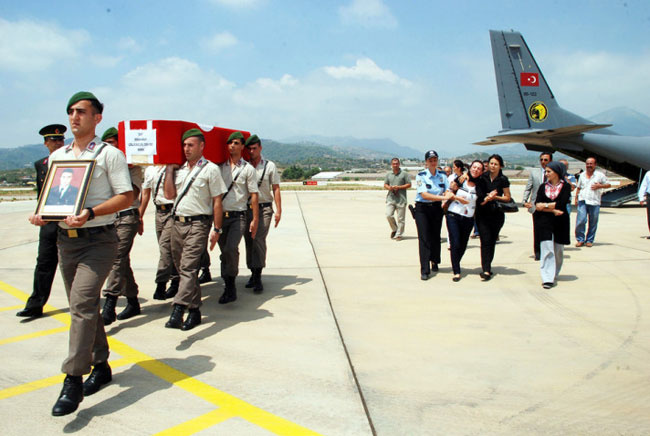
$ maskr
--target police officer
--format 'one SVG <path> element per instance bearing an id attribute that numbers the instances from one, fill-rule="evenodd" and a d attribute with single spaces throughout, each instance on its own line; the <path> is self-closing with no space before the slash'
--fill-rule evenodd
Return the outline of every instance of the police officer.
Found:
<path id="1" fill-rule="evenodd" d="M 33 293 L 29 298 L 24 309 L 15 314 L 20 317 L 30 317 L 34 318 L 42 316 L 43 308 L 49 297 L 58 262 L 57 248 L 56 246 L 58 226 L 56 222 L 49 222 L 40 228 L 37 262 L 34 272 Z M 66 127 L 59 124 L 52 124 L 42 128 L 38 133 L 44 137 L 44 143 L 50 154 L 64 145 L 64 135 Z M 37 196 L 39 200 L 48 168 L 49 155 L 35 162 L 37 190 Z"/>
<path id="2" fill-rule="evenodd" d="M 75 411 L 85 395 L 92 395 L 112 379 L 111 370 L 108 364 L 109 348 L 99 308 L 101 288 L 110 271 L 117 252 L 118 241 L 114 223 L 116 212 L 125 208 L 133 202 L 133 193 L 125 157 L 119 150 L 104 143 L 95 134 L 96 125 L 101 122 L 103 106 L 91 92 L 79 92 L 72 96 L 66 108 L 74 141 L 66 147 L 62 147 L 51 154 L 49 164 L 61 160 L 95 160 L 95 167 L 88 188 L 83 210 L 77 215 L 67 217 L 59 223 L 58 246 L 61 272 L 69 302 L 71 319 L 68 357 L 63 361 L 62 370 L 66 375 L 60 395 L 52 410 L 54 416 L 66 415 Z M 46 224 L 39 215 L 32 215 L 28 218 L 32 224 L 41 226 Z M 91 366 L 95 366 L 88 378 L 82 385 L 82 376 L 91 371 Z"/>
<path id="3" fill-rule="evenodd" d="M 266 239 L 270 226 L 272 218 L 274 218 L 274 226 L 277 227 L 282 214 L 280 188 L 280 176 L 274 163 L 263 158 L 261 141 L 257 135 L 252 135 L 246 140 L 245 145 L 249 152 L 251 166 L 255 169 L 259 194 L 258 200 L 259 216 L 259 223 L 256 235 L 252 237 L 249 229 L 253 219 L 253 214 L 250 202 L 247 214 L 247 227 L 244 235 L 246 250 L 246 260 L 247 266 L 251 271 L 251 276 L 245 287 L 253 289 L 255 293 L 263 293 L 263 285 L 261 279 L 262 270 L 265 266 L 266 255 L 267 251 Z M 276 208 L 275 215 L 273 208 L 274 201 Z"/>
<path id="4" fill-rule="evenodd" d="M 106 286 L 104 290 L 105 302 L 102 312 L 102 317 L 105 325 L 109 325 L 117 319 L 122 320 L 128 319 L 141 313 L 141 309 L 138 300 L 138 287 L 130 263 L 130 253 L 136 235 L 140 229 L 141 220 L 139 211 L 140 201 L 139 196 L 143 180 L 142 170 L 139 166 L 129 165 L 129 172 L 134 196 L 134 200 L 128 208 L 118 211 L 115 224 L 119 241 L 117 254 L 111 271 L 106 282 Z M 111 127 L 103 133 L 101 140 L 117 148 L 118 144 L 118 131 L 115 127 Z M 127 299 L 127 304 L 124 310 L 116 315 L 116 303 L 119 295 L 125 295 Z"/>
<path id="5" fill-rule="evenodd" d="M 238 274 L 239 256 L 239 244 L 243 235 L 246 231 L 247 225 L 247 213 L 249 197 L 252 216 L 248 229 L 253 240 L 257 232 L 259 218 L 258 207 L 258 192 L 257 179 L 254 168 L 241 157 L 244 146 L 244 135 L 240 132 L 233 132 L 229 137 L 227 142 L 229 157 L 226 161 L 220 165 L 222 177 L 228 188 L 223 200 L 223 234 L 219 241 L 221 253 L 221 275 L 225 283 L 225 290 L 219 300 L 219 304 L 224 304 L 237 300 L 235 281 Z"/>
<path id="6" fill-rule="evenodd" d="M 151 197 L 156 209 L 155 216 L 155 229 L 159 247 L 159 260 L 155 279 L 156 287 L 153 298 L 157 300 L 163 300 L 174 297 L 178 291 L 179 277 L 173 262 L 171 251 L 171 232 L 173 225 L 173 217 L 171 213 L 173 201 L 165 198 L 164 191 L 165 166 L 154 167 L 150 166 L 145 171 L 140 210 L 141 222 Z M 166 291 L 167 283 L 171 278 L 171 284 Z"/>
<path id="7" fill-rule="evenodd" d="M 214 247 L 222 232 L 222 194 L 227 191 L 218 166 L 203 157 L 205 139 L 201 130 L 195 128 L 187 131 L 182 135 L 183 150 L 186 160 L 182 166 L 174 165 L 167 165 L 164 186 L 166 199 L 175 199 L 172 211 L 174 221 L 171 238 L 172 255 L 176 268 L 180 275 L 179 290 L 175 297 L 172 312 L 165 327 L 189 330 L 201 324 L 201 292 L 198 280 L 198 272 L 202 254 L 210 237 L 210 250 Z M 189 308 L 188 318 L 183 322 L 185 308 Z"/>
<path id="8" fill-rule="evenodd" d="M 432 271 L 437 272 L 441 257 L 440 235 L 443 217 L 442 202 L 454 196 L 449 190 L 447 176 L 444 172 L 437 169 L 438 163 L 438 155 L 436 151 L 430 150 L 425 153 L 425 170 L 418 173 L 416 177 L 416 184 L 417 194 L 415 200 L 416 204 L 414 214 L 418 235 L 421 280 L 429 280 Z"/>

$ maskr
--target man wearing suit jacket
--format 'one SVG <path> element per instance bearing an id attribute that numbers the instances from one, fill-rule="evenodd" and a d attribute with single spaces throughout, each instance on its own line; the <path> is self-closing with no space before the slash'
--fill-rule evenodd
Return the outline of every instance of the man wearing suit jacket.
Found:
<path id="1" fill-rule="evenodd" d="M 533 221 L 534 245 L 534 257 L 536 261 L 540 261 L 540 243 L 537 232 L 537 227 L 535 221 L 535 205 L 537 193 L 539 188 L 545 181 L 544 171 L 548 163 L 552 161 L 552 153 L 548 152 L 543 152 L 540 156 L 540 160 L 541 168 L 531 170 L 524 192 L 522 202 L 524 205 L 532 215 Z"/>
<path id="2" fill-rule="evenodd" d="M 58 263 L 57 244 L 57 230 L 58 226 L 56 222 L 50 222 L 40 228 L 37 262 L 34 273 L 33 292 L 27 301 L 25 308 L 15 314 L 20 317 L 36 318 L 42 316 L 44 306 L 48 300 Z M 64 145 L 64 134 L 67 129 L 64 125 L 54 124 L 43 127 L 38 133 L 44 137 L 44 144 L 48 149 L 50 154 Z M 37 190 L 39 199 L 48 169 L 49 155 L 35 162 Z"/>

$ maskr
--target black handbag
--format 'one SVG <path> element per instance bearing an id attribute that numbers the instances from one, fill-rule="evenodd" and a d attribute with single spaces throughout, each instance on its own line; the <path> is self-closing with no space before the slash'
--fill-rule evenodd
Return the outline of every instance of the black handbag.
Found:
<path id="1" fill-rule="evenodd" d="M 496 201 L 497 209 L 505 213 L 514 213 L 518 212 L 518 207 L 514 200 L 511 199 L 509 202 L 504 202 Z"/>

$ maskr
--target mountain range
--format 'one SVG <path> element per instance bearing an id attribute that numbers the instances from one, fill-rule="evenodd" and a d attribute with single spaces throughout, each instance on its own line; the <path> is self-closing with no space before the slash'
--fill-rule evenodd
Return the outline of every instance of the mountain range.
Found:
<path id="1" fill-rule="evenodd" d="M 268 159 L 276 161 L 282 166 L 294 164 L 324 166 L 330 168 L 343 167 L 352 160 L 369 161 L 388 159 L 393 157 L 421 159 L 423 152 L 412 148 L 403 146 L 388 138 L 376 138 L 332 137 L 313 135 L 288 137 L 282 140 L 263 139 L 264 154 Z M 622 135 L 635 136 L 650 136 L 650 117 L 627 107 L 616 107 L 588 118 L 593 122 L 613 125 L 612 130 Z M 0 148 L 0 170 L 14 169 L 32 166 L 33 162 L 45 156 L 47 152 L 43 144 L 31 144 L 13 148 Z M 511 161 L 530 153 L 520 143 L 489 148 L 490 153 L 498 153 Z M 488 151 L 485 147 L 481 151 Z M 441 157 L 455 157 L 449 155 Z"/>

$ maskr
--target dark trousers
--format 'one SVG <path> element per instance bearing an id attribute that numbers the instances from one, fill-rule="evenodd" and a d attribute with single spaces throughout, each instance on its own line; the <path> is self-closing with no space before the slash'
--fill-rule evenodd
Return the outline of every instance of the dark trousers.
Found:
<path id="1" fill-rule="evenodd" d="M 440 255 L 441 250 L 440 235 L 442 225 L 443 211 L 440 202 L 428 203 L 416 202 L 415 213 L 415 218 L 418 236 L 420 265 L 421 267 L 421 274 L 430 274 L 430 262 L 437 264 L 441 262 Z"/>
<path id="2" fill-rule="evenodd" d="M 239 245 L 245 231 L 246 221 L 245 213 L 239 214 L 234 214 L 230 212 L 228 217 L 224 216 L 222 226 L 223 232 L 219 238 L 218 242 L 221 252 L 220 258 L 221 262 L 221 277 L 235 277 L 238 275 L 239 255 Z"/>
<path id="3" fill-rule="evenodd" d="M 28 309 L 40 307 L 41 308 L 45 305 L 49 297 L 58 262 L 57 243 L 57 236 L 58 222 L 50 222 L 39 229 L 39 238 L 37 262 L 34 272 L 33 292 L 27 301 L 26 308 Z"/>
<path id="4" fill-rule="evenodd" d="M 483 215 L 478 214 L 476 218 L 479 231 L 481 246 L 481 261 L 483 272 L 491 273 L 491 266 L 494 256 L 496 240 L 505 221 L 505 214 L 497 212 Z"/>
<path id="5" fill-rule="evenodd" d="M 454 274 L 461 274 L 460 262 L 466 250 L 469 238 L 470 235 L 474 226 L 474 221 L 473 217 L 467 217 L 450 212 L 446 215 L 446 220 L 450 245 L 450 253 L 452 268 Z"/>

